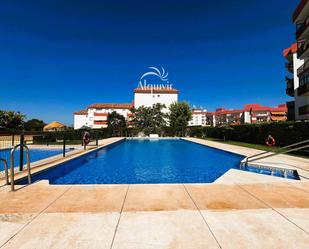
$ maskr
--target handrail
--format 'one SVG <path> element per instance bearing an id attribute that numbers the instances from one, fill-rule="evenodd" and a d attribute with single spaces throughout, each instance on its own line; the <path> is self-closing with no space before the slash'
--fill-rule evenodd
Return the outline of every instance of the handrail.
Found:
<path id="1" fill-rule="evenodd" d="M 289 152 L 300 150 L 309 147 L 309 145 L 302 146 L 290 149 L 291 150 L 283 151 L 286 149 L 293 147 L 297 145 L 301 145 L 307 143 L 309 143 L 309 139 L 300 142 L 289 145 L 278 149 L 278 151 L 274 152 L 268 151 L 260 153 L 247 157 L 246 158 L 246 165 L 249 161 L 249 159 L 254 158 L 258 156 L 264 155 L 270 153 L 274 153 L 266 156 L 265 156 L 250 160 L 250 162 L 274 156 L 280 154 L 290 153 Z"/>
<path id="2" fill-rule="evenodd" d="M 31 179 L 30 162 L 30 156 L 29 149 L 26 145 L 22 144 L 17 144 L 19 145 L 14 146 L 11 151 L 10 156 L 10 165 L 11 183 L 11 191 L 14 191 L 15 187 L 14 189 L 14 155 L 15 151 L 17 148 L 22 146 L 25 150 L 26 149 L 27 166 L 28 178 L 28 184 L 31 184 Z"/>
<path id="3" fill-rule="evenodd" d="M 5 177 L 6 185 L 10 184 L 9 183 L 8 168 L 8 164 L 6 159 L 2 158 L 0 158 L 0 162 L 1 160 L 4 164 L 5 172 Z"/>

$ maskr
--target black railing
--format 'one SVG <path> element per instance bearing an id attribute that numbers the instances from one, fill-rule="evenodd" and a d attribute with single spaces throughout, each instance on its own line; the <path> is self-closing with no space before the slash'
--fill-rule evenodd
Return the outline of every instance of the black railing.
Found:
<path id="1" fill-rule="evenodd" d="M 4 160 L 0 160 L 0 178 L 4 177 L 5 166 L 3 162 L 10 162 L 10 153 L 13 147 L 19 144 L 27 145 L 30 152 L 30 159 L 31 163 L 51 158 L 57 156 L 55 160 L 62 156 L 65 157 L 70 153 L 75 153 L 71 151 L 81 150 L 85 147 L 82 146 L 82 140 L 84 131 L 79 130 L 77 131 L 47 132 L 25 132 L 6 130 L 1 129 L 0 132 L 0 158 Z M 100 145 L 99 140 L 106 138 L 111 137 L 111 132 L 107 130 L 101 131 L 102 130 L 96 131 L 97 130 L 88 131 L 90 134 L 90 142 L 87 147 L 88 148 L 96 147 Z M 15 171 L 22 171 L 24 168 L 26 158 L 24 154 L 23 146 L 20 146 L 16 151 L 14 165 Z"/>
<path id="2" fill-rule="evenodd" d="M 305 21 L 297 23 L 296 26 L 296 39 L 298 39 L 303 33 L 305 31 L 309 25 L 309 17 L 307 17 L 307 19 Z"/>
<path id="3" fill-rule="evenodd" d="M 285 63 L 285 66 L 288 71 L 292 73 L 293 73 L 293 63 L 289 62 Z"/>
<path id="4" fill-rule="evenodd" d="M 298 48 L 297 53 L 298 57 L 300 57 L 307 51 L 309 46 L 309 42 L 306 40 L 302 40 L 298 41 Z"/>
<path id="5" fill-rule="evenodd" d="M 292 97 L 294 96 L 294 80 L 287 77 L 286 78 L 286 94 Z"/>

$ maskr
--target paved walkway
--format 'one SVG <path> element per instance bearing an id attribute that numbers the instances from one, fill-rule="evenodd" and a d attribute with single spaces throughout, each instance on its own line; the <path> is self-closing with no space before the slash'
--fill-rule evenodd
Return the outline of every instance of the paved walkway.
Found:
<path id="1" fill-rule="evenodd" d="M 140 249 L 155 248 L 204 248 L 308 248 L 309 242 L 309 183 L 283 183 L 240 185 L 206 184 L 186 185 L 116 185 L 72 186 L 53 186 L 41 180 L 41 182 L 22 188 L 15 192 L 9 192 L 7 187 L 0 189 L 0 248 L 121 248 Z"/>

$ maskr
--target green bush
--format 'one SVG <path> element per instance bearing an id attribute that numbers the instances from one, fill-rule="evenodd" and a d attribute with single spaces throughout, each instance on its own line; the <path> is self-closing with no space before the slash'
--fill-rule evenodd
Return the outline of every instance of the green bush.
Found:
<path id="1" fill-rule="evenodd" d="M 284 146 L 304 140 L 309 139 L 309 122 L 280 122 L 276 123 L 272 123 L 250 124 L 239 125 L 222 127 L 195 127 L 189 128 L 191 136 L 200 138 L 205 137 L 209 137 L 213 138 L 230 140 L 249 143 L 258 144 L 265 144 L 266 137 L 270 134 L 274 137 L 276 141 L 276 145 L 280 146 Z"/>

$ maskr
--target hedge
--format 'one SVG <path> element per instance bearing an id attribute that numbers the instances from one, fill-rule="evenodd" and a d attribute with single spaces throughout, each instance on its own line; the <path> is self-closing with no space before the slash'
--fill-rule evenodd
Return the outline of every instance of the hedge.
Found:
<path id="1" fill-rule="evenodd" d="M 276 145 L 280 146 L 284 146 L 305 140 L 309 138 L 309 122 L 280 122 L 276 123 L 268 123 L 254 124 L 238 125 L 222 127 L 195 127 L 189 128 L 189 135 L 193 137 L 208 137 L 220 139 L 230 140 L 255 144 L 265 144 L 266 137 L 270 134 L 274 137 L 276 141 Z"/>

